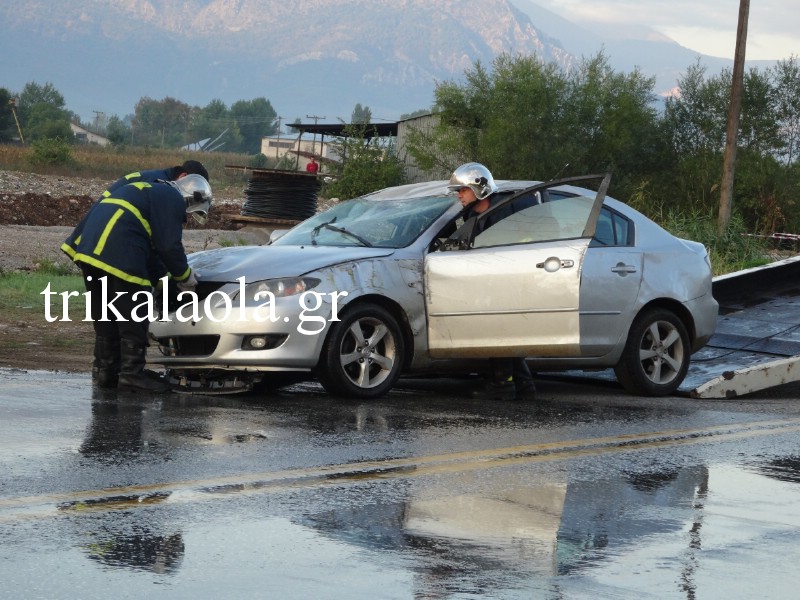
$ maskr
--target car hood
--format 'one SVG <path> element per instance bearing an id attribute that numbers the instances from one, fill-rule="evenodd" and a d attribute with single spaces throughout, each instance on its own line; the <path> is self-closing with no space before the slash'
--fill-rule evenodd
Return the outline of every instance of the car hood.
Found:
<path id="1" fill-rule="evenodd" d="M 316 270 L 344 262 L 390 256 L 395 250 L 391 248 L 345 247 L 318 246 L 243 246 L 223 248 L 194 253 L 189 256 L 189 263 L 200 279 L 207 281 L 232 282 L 243 276 L 247 283 L 260 280 L 303 275 Z"/>

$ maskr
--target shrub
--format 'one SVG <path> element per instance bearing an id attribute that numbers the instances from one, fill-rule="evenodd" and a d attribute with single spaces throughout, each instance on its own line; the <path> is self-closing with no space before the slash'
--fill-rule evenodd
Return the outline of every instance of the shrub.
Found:
<path id="1" fill-rule="evenodd" d="M 32 164 L 39 166 L 66 165 L 72 162 L 72 147 L 60 138 L 46 138 L 35 141 L 31 143 L 31 150 L 26 159 Z"/>
<path id="2" fill-rule="evenodd" d="M 248 166 L 252 168 L 265 168 L 267 165 L 267 157 L 263 153 L 259 153 L 250 158 L 248 162 Z"/>

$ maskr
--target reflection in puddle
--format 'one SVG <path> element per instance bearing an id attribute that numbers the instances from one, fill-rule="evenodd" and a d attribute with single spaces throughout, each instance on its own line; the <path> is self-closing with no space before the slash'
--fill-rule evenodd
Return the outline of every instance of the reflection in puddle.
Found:
<path id="1" fill-rule="evenodd" d="M 412 500 L 407 503 L 403 528 L 410 535 L 443 540 L 483 548 L 486 556 L 491 556 L 494 561 L 503 560 L 523 561 L 532 570 L 540 573 L 553 574 L 556 567 L 557 537 L 567 486 L 557 485 L 516 489 L 493 498 L 470 495 L 448 496 L 426 500 Z"/>
<path id="2" fill-rule="evenodd" d="M 121 567 L 135 570 L 150 571 L 156 574 L 171 574 L 179 569 L 184 553 L 184 542 L 181 533 L 163 535 L 157 534 L 139 526 L 128 532 L 117 531 L 106 528 L 91 534 L 90 540 L 82 548 L 90 558 L 108 567 L 117 568 Z"/>
<path id="3" fill-rule="evenodd" d="M 761 463 L 757 463 L 754 467 L 757 471 L 764 475 L 783 481 L 793 483 L 800 483 L 800 456 L 793 455 L 783 457 L 768 459 Z"/>
<path id="4" fill-rule="evenodd" d="M 303 521 L 326 535 L 355 545 L 416 555 L 416 593 L 424 597 L 444 597 L 477 589 L 490 596 L 513 589 L 551 589 L 553 581 L 562 593 L 580 581 L 579 590 L 588 580 L 616 587 L 649 593 L 664 590 L 662 597 L 694 598 L 702 590 L 730 588 L 728 597 L 742 597 L 732 582 L 737 572 L 748 568 L 755 559 L 766 563 L 759 573 L 750 576 L 749 586 L 769 585 L 774 597 L 784 597 L 780 575 L 799 558 L 793 541 L 800 523 L 800 490 L 796 456 L 759 463 L 758 471 L 727 464 L 626 472 L 597 481 L 583 480 L 520 486 L 525 475 L 513 469 L 493 482 L 493 493 L 452 493 L 447 485 L 427 486 L 418 480 L 408 485 L 406 501 L 335 509 Z M 780 559 L 770 558 L 772 545 L 784 549 Z M 730 572 L 731 581 L 718 581 L 718 572 Z M 754 550 L 758 558 L 748 556 Z"/>

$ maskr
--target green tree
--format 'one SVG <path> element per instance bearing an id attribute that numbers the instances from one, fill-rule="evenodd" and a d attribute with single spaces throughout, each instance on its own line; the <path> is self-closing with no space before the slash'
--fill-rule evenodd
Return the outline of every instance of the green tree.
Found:
<path id="1" fill-rule="evenodd" d="M 726 69 L 716 76 L 706 78 L 706 68 L 697 61 L 678 81 L 679 93 L 671 96 L 665 101 L 664 122 L 674 152 L 678 157 L 700 153 L 713 153 L 722 152 L 725 144 L 727 115 L 731 82 L 731 71 Z"/>
<path id="2" fill-rule="evenodd" d="M 548 179 L 563 170 L 564 166 L 575 158 L 565 140 L 561 126 L 564 116 L 563 108 L 568 90 L 565 72 L 554 64 L 546 64 L 534 57 L 515 57 L 503 55 L 496 59 L 490 72 L 478 70 L 467 81 L 473 88 L 468 97 L 467 111 L 462 118 L 458 118 L 467 137 L 465 148 L 474 148 L 474 159 L 464 155 L 465 159 L 482 161 L 498 178 Z"/>
<path id="3" fill-rule="evenodd" d="M 663 132 L 677 165 L 671 174 L 672 183 L 670 187 L 671 197 L 662 200 L 675 207 L 683 207 L 690 211 L 707 212 L 718 206 L 719 190 L 726 133 L 726 127 L 732 75 L 730 69 L 725 69 L 716 76 L 706 77 L 706 68 L 697 61 L 678 81 L 678 92 L 666 99 L 662 122 Z M 742 174 L 737 167 L 737 176 Z"/>
<path id="4" fill-rule="evenodd" d="M 797 220 L 791 180 L 787 180 L 787 168 L 778 161 L 793 154 L 793 107 L 799 104 L 792 94 L 797 92 L 799 87 L 792 87 L 795 73 L 790 60 L 774 69 L 764 72 L 752 69 L 745 75 L 738 138 L 736 177 L 734 183 L 734 210 L 740 213 L 749 227 L 760 232 L 771 232 Z M 708 211 L 718 204 L 728 107 L 730 100 L 732 73 L 728 68 L 713 76 L 706 76 L 706 69 L 697 62 L 678 82 L 679 93 L 666 100 L 663 122 L 664 130 L 677 166 L 672 175 L 670 204 L 691 210 Z"/>
<path id="5" fill-rule="evenodd" d="M 630 73 L 618 73 L 611 68 L 606 57 L 602 53 L 584 61 L 570 74 L 558 129 L 561 133 L 558 145 L 568 150 L 568 156 L 560 156 L 574 173 L 611 171 L 616 174 L 615 185 L 617 189 L 624 185 L 626 179 L 635 178 L 656 168 L 663 168 L 665 148 L 660 145 L 656 97 L 654 93 L 655 78 L 645 76 L 637 69 Z M 554 169 L 560 165 L 550 165 Z"/>
<path id="6" fill-rule="evenodd" d="M 17 137 L 17 132 L 11 104 L 14 101 L 10 92 L 4 88 L 0 88 L 0 143 L 6 143 Z"/>
<path id="7" fill-rule="evenodd" d="M 367 106 L 362 106 L 359 102 L 354 108 L 351 117 L 351 124 L 366 124 L 371 123 L 372 119 L 371 109 Z"/>
<path id="8" fill-rule="evenodd" d="M 187 104 L 170 97 L 158 101 L 144 96 L 136 105 L 132 124 L 134 144 L 158 147 L 178 147 L 186 144 L 188 128 L 190 123 L 193 109 Z"/>
<path id="9" fill-rule="evenodd" d="M 652 79 L 644 77 L 637 71 L 629 75 L 614 73 L 604 56 L 600 54 L 569 73 L 552 63 L 545 63 L 535 57 L 500 55 L 489 70 L 479 63 L 465 73 L 465 82 L 445 82 L 436 88 L 436 108 L 440 123 L 429 133 L 411 132 L 408 145 L 409 152 L 423 169 L 450 171 L 460 163 L 475 160 L 483 163 L 499 178 L 548 180 L 556 176 L 599 170 L 643 169 L 658 162 L 657 158 L 665 149 L 658 141 L 660 135 Z M 625 179 L 616 177 L 617 186 Z"/>
<path id="10" fill-rule="evenodd" d="M 235 102 L 231 107 L 231 114 L 241 134 L 242 141 L 237 150 L 250 154 L 257 154 L 261 152 L 262 137 L 273 135 L 276 131 L 276 122 L 277 114 L 271 104 L 266 98 L 261 97 L 252 100 Z"/>
<path id="11" fill-rule="evenodd" d="M 775 157 L 782 153 L 785 142 L 781 132 L 781 121 L 777 118 L 778 107 L 776 90 L 771 79 L 769 71 L 760 71 L 756 69 L 751 69 L 745 74 L 741 113 L 738 136 L 738 147 L 747 149 L 758 155 Z"/>
<path id="12" fill-rule="evenodd" d="M 50 138 L 57 138 L 67 143 L 71 142 L 74 138 L 69 124 L 71 115 L 65 108 L 64 98 L 50 82 L 42 85 L 30 81 L 24 87 L 17 100 L 18 117 L 23 128 L 26 141 Z"/>
<path id="13" fill-rule="evenodd" d="M 326 183 L 322 192 L 325 196 L 349 199 L 387 187 L 401 184 L 404 180 L 404 164 L 396 155 L 394 141 L 390 139 L 381 139 L 367 136 L 367 124 L 352 124 L 344 128 L 342 137 L 330 144 L 333 152 L 341 158 L 340 162 L 330 165 L 328 172 L 331 176 L 331 181 Z"/>
<path id="14" fill-rule="evenodd" d="M 63 95 L 49 82 L 42 85 L 32 82 L 28 82 L 24 87 L 22 91 L 19 95 L 17 105 L 21 115 L 26 117 L 29 110 L 34 106 L 38 104 L 47 104 L 59 109 L 64 109 L 65 103 Z"/>
<path id="15" fill-rule="evenodd" d="M 797 57 L 793 56 L 786 60 L 779 61 L 771 71 L 772 78 L 774 82 L 774 97 L 779 129 L 783 136 L 783 145 L 780 152 L 781 157 L 785 159 L 788 165 L 796 164 L 800 151 L 800 68 Z"/>
<path id="16" fill-rule="evenodd" d="M 131 134 L 131 130 L 117 115 L 113 115 L 109 120 L 106 130 L 106 135 L 113 145 L 120 146 L 130 142 Z"/>
<path id="17" fill-rule="evenodd" d="M 224 148 L 231 151 L 237 151 L 241 148 L 242 137 L 237 124 L 231 112 L 223 101 L 215 99 L 203 108 L 194 110 L 192 118 L 191 137 L 191 142 L 206 140 L 216 148 Z"/>
<path id="18" fill-rule="evenodd" d="M 70 143 L 74 138 L 66 112 L 49 104 L 44 103 L 40 103 L 31 107 L 27 113 L 27 126 L 25 134 L 26 139 L 31 141 L 47 139 L 59 139 L 66 143 Z"/>

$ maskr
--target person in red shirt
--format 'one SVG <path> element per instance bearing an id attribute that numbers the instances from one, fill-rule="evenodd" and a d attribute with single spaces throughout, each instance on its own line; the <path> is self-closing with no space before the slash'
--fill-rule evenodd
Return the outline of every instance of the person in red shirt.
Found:
<path id="1" fill-rule="evenodd" d="M 317 173 L 319 169 L 319 165 L 318 164 L 315 160 L 316 159 L 312 157 L 310 162 L 306 165 L 306 171 L 309 173 L 315 174 Z"/>

